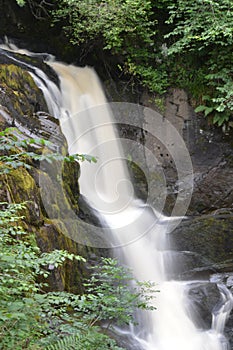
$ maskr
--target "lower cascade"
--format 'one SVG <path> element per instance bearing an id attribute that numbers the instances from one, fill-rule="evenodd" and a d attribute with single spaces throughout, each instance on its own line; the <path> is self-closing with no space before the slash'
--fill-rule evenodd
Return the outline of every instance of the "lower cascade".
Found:
<path id="1" fill-rule="evenodd" d="M 219 286 L 223 302 L 213 316 L 212 326 L 209 330 L 199 328 L 192 316 L 191 301 L 187 298 L 189 285 L 194 281 L 188 281 L 170 280 L 168 267 L 175 263 L 167 240 L 169 230 L 177 218 L 168 218 L 148 204 L 136 198 L 126 163 L 126 157 L 124 153 L 124 146 L 120 140 L 112 113 L 98 78 L 93 69 L 87 67 L 81 68 L 54 61 L 47 62 L 56 72 L 60 79 L 60 90 L 36 67 L 35 74 L 31 73 L 37 84 L 43 91 L 51 114 L 59 118 L 62 131 L 66 138 L 70 154 L 80 153 L 93 155 L 98 159 L 96 164 L 85 162 L 81 164 L 80 190 L 110 229 L 113 237 L 110 244 L 116 255 L 125 264 L 131 268 L 137 281 L 154 281 L 159 292 L 152 301 L 157 310 L 151 311 L 141 311 L 134 314 L 138 325 L 117 331 L 121 334 L 129 336 L 132 340 L 135 349 L 152 350 L 228 350 L 228 343 L 223 334 L 225 322 L 232 307 L 232 297 L 224 285 Z M 203 281 L 195 281 L 201 284 Z"/>

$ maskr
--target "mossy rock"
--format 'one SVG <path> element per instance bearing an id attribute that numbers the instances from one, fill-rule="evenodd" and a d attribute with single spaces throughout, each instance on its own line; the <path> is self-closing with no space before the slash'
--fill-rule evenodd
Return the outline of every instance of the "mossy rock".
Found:
<path id="1" fill-rule="evenodd" d="M 88 247 L 83 246 L 78 244 L 71 239 L 59 229 L 58 221 L 46 220 L 44 224 L 36 234 L 37 243 L 41 250 L 47 252 L 57 249 L 61 249 L 66 250 L 77 255 L 80 255 L 87 258 L 88 256 Z M 56 269 L 51 269 L 51 274 L 49 278 L 49 290 L 64 290 L 77 293 L 82 291 L 82 284 L 83 280 L 88 274 L 85 264 L 74 260 L 75 261 L 66 261 L 62 268 Z"/>
<path id="2" fill-rule="evenodd" d="M 8 196 L 12 202 L 17 203 L 21 203 L 26 202 L 25 220 L 27 224 L 39 227 L 43 221 L 42 213 L 40 207 L 40 195 L 37 187 L 33 178 L 25 168 L 19 168 L 12 171 L 9 175 L 4 178 L 3 183 L 6 189 Z"/>
<path id="3" fill-rule="evenodd" d="M 79 198 L 80 193 L 79 190 L 79 185 L 78 181 L 80 174 L 80 167 L 78 163 L 76 162 L 63 162 L 62 166 L 62 178 L 65 192 L 68 197 L 71 204 L 78 212 L 78 205 L 77 205 Z"/>
<path id="4" fill-rule="evenodd" d="M 79 210 L 78 202 L 79 192 L 77 177 L 79 170 L 79 166 L 74 164 L 65 165 L 61 162 L 54 162 L 50 164 L 48 163 L 42 164 L 40 169 L 34 170 L 34 174 L 36 171 L 37 183 L 40 188 L 40 193 L 42 201 L 43 209 L 43 215 L 51 219 L 59 219 L 69 217 L 69 213 L 72 211 L 76 215 L 78 214 Z M 63 179 L 64 169 L 66 169 L 66 173 Z M 61 169 L 63 166 L 63 170 Z"/>
<path id="5" fill-rule="evenodd" d="M 148 193 L 148 185 L 146 176 L 142 169 L 134 162 L 129 160 L 127 162 L 128 168 L 132 182 L 134 185 L 134 189 L 136 197 L 141 199 L 145 201 L 146 202 L 147 201 Z"/>
<path id="6" fill-rule="evenodd" d="M 191 251 L 200 254 L 204 258 L 215 263 L 220 263 L 229 260 L 233 260 L 233 217 L 231 213 L 223 215 L 212 215 L 186 220 L 176 229 L 171 234 L 171 239 L 173 242 L 173 249 L 181 251 Z"/>
<path id="7" fill-rule="evenodd" d="M 11 116 L 19 122 L 24 122 L 24 119 L 32 117 L 35 112 L 39 111 L 48 111 L 44 98 L 40 89 L 36 85 L 30 74 L 25 70 L 15 65 L 11 64 L 0 64 L 0 104 L 6 108 Z"/>
<path id="8" fill-rule="evenodd" d="M 66 250 L 72 253 L 86 257 L 100 254 L 89 238 L 95 239 L 95 234 L 90 226 L 87 234 L 85 226 L 79 217 L 79 188 L 78 184 L 79 168 L 79 163 L 45 162 L 30 161 L 31 170 L 22 167 L 14 170 L 4 177 L 0 191 L 1 200 L 18 203 L 26 202 L 25 218 L 22 226 L 30 233 L 27 239 L 32 239 L 34 244 L 38 245 L 42 251 L 50 251 L 56 249 Z M 65 155 L 67 150 L 66 142 L 61 132 L 57 121 L 47 113 L 47 107 L 42 92 L 35 84 L 27 70 L 14 64 L 6 62 L 0 65 L 0 123 L 2 129 L 9 126 L 18 126 L 22 132 L 22 138 L 33 137 L 42 137 L 53 142 L 54 146 Z M 82 279 L 89 274 L 85 265 L 75 261 L 67 261 L 64 266 L 58 269 L 53 269 L 48 281 L 50 290 L 66 290 L 72 292 L 82 292 Z M 32 146 L 30 150 L 37 153 L 46 152 L 49 150 L 36 149 Z M 52 211 L 47 213 L 46 202 Z M 71 220 L 68 218 L 72 212 Z M 0 62 L 2 57 L 0 53 Z"/>

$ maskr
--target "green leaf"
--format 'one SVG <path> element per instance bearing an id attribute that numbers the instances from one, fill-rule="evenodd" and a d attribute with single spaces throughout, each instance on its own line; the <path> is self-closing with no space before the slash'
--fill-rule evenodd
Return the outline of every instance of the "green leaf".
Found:
<path id="1" fill-rule="evenodd" d="M 207 116 L 215 109 L 212 107 L 206 107 L 204 112 L 205 116 Z"/>
<path id="2" fill-rule="evenodd" d="M 202 112 L 206 110 L 206 106 L 205 105 L 201 105 L 199 106 L 196 108 L 195 109 L 196 114 L 197 113 Z"/>

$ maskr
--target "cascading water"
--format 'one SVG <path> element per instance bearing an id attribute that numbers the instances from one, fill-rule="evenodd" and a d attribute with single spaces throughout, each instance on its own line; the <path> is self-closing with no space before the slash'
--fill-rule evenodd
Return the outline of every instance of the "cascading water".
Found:
<path id="1" fill-rule="evenodd" d="M 172 258 L 169 252 L 166 239 L 168 227 L 173 219 L 170 220 L 149 206 L 139 201 L 135 197 L 125 161 L 125 157 L 117 132 L 114 127 L 114 120 L 95 72 L 89 68 L 81 68 L 56 62 L 50 62 L 51 67 L 55 70 L 60 78 L 60 94 L 55 85 L 45 83 L 44 76 L 38 75 L 38 69 L 34 69 L 37 77 L 33 74 L 35 81 L 44 92 L 51 113 L 59 117 L 62 130 L 67 140 L 70 154 L 79 153 L 84 153 L 96 156 L 98 161 L 96 164 L 83 163 L 81 167 L 81 175 L 79 180 L 81 193 L 86 196 L 91 204 L 98 212 L 111 229 L 112 233 L 115 237 L 117 254 L 121 251 L 121 257 L 126 264 L 131 267 L 135 276 L 139 280 L 145 280 L 154 281 L 160 290 L 153 302 L 157 310 L 140 312 L 136 314 L 138 326 L 127 331 L 141 348 L 147 350 L 228 350 L 228 344 L 222 334 L 226 318 L 222 317 L 222 310 L 215 315 L 212 330 L 199 330 L 191 318 L 189 311 L 186 289 L 189 283 L 169 280 L 166 268 L 166 260 Z M 233 304 L 228 294 L 227 302 Z"/>
<path id="2" fill-rule="evenodd" d="M 157 311 L 147 311 L 137 315 L 139 324 L 134 335 L 143 348 L 147 350 L 220 350 L 225 348 L 226 343 L 221 342 L 221 334 L 214 330 L 204 331 L 197 329 L 192 321 L 188 316 L 186 308 L 185 291 L 185 282 L 167 281 L 164 257 L 168 255 L 166 248 L 166 235 L 167 225 L 164 225 L 165 218 L 154 210 L 139 204 L 133 194 L 132 187 L 119 138 L 113 126 L 114 123 L 99 82 L 93 70 L 89 68 L 78 68 L 54 62 L 50 64 L 59 75 L 61 81 L 62 107 L 69 113 L 70 123 L 66 119 L 65 123 L 61 121 L 62 130 L 66 137 L 71 155 L 78 152 L 93 154 L 99 159 L 96 165 L 83 164 L 81 170 L 80 185 L 81 191 L 89 200 L 91 204 L 104 218 L 113 232 L 123 252 L 124 260 L 132 269 L 137 280 L 147 280 L 157 282 L 160 292 L 154 301 Z"/>

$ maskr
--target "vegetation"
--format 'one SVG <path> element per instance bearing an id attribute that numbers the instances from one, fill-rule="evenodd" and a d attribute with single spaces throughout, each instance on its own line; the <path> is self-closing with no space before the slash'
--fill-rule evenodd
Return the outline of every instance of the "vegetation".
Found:
<path id="1" fill-rule="evenodd" d="M 46 146 L 48 149 L 53 146 L 50 142 L 43 139 L 27 139 L 19 140 L 20 133 L 14 128 L 8 128 L 0 132 L 0 175 L 9 173 L 13 169 L 20 167 L 24 167 L 29 170 L 31 167 L 30 161 L 41 161 L 45 160 L 50 163 L 53 161 L 57 160 L 57 161 L 61 160 L 65 162 L 83 161 L 96 162 L 95 157 L 88 155 L 82 154 L 78 154 L 66 156 L 59 154 L 61 153 L 47 152 L 41 155 L 40 148 Z M 29 153 L 28 148 L 34 146 L 34 150 Z M 37 146 L 37 153 L 35 151 L 35 146 Z M 39 153 L 38 151 L 39 146 Z"/>
<path id="2" fill-rule="evenodd" d="M 180 71 L 179 67 L 183 62 L 186 71 L 185 78 L 187 82 L 182 82 L 181 86 L 185 86 L 190 89 L 193 94 L 200 98 L 202 104 L 196 108 L 196 112 L 204 112 L 205 116 L 211 116 L 214 124 L 215 122 L 220 126 L 224 123 L 229 121 L 232 116 L 233 110 L 233 72 L 231 63 L 233 58 L 232 48 L 233 40 L 233 3 L 229 0 L 211 1 L 213 0 L 195 0 L 188 4 L 186 0 L 179 0 L 169 7 L 170 11 L 170 16 L 167 22 L 169 24 L 173 24 L 174 28 L 164 37 L 169 38 L 172 43 L 168 50 L 168 54 L 178 59 L 182 54 L 183 58 L 178 63 L 178 71 Z M 196 85 L 194 89 L 188 79 L 187 72 L 192 76 L 192 80 L 196 80 Z"/>
<path id="3" fill-rule="evenodd" d="M 215 124 L 219 126 L 225 125 L 229 127 L 233 125 L 232 117 L 233 113 L 233 73 L 232 69 L 233 17 L 233 5 L 231 0 L 195 0 L 191 2 L 187 0 L 178 0 L 174 1 L 166 0 L 114 0 L 58 0 L 54 2 L 37 0 L 16 0 L 19 6 L 28 5 L 33 13 L 40 13 L 37 19 L 46 14 L 52 26 L 59 24 L 73 45 L 81 47 L 81 51 L 94 52 L 106 50 L 118 60 L 119 74 L 126 73 L 137 79 L 151 91 L 161 95 L 171 86 L 185 88 L 196 101 L 196 112 L 201 112 Z"/>
<path id="4" fill-rule="evenodd" d="M 164 92 L 162 82 L 167 73 L 159 68 L 159 72 L 151 66 L 155 61 L 155 51 L 154 38 L 156 31 L 155 24 L 157 21 L 153 19 L 152 5 L 150 0 L 115 0 L 117 1 L 107 0 L 103 1 L 93 0 L 88 1 L 84 0 L 79 1 L 67 0 L 58 1 L 58 8 L 52 11 L 53 22 L 63 21 L 63 29 L 70 39 L 72 44 L 79 45 L 84 43 L 88 46 L 88 50 L 106 50 L 110 51 L 112 55 L 117 55 L 119 59 L 118 68 L 135 76 L 140 76 L 142 82 L 150 88 L 160 93 Z"/>
<path id="5" fill-rule="evenodd" d="M 98 349 L 103 350 L 107 349 L 120 350 L 116 343 L 101 331 L 99 323 L 106 321 L 109 327 L 112 323 L 119 324 L 132 322 L 134 308 L 155 309 L 149 303 L 155 292 L 153 285 L 135 282 L 133 288 L 128 287 L 132 277 L 129 270 L 118 265 L 116 260 L 103 258 L 97 268 L 91 267 L 93 272 L 91 277 L 85 284 L 86 292 L 80 296 L 66 292 L 45 292 L 46 280 L 51 271 L 59 267 L 67 260 L 77 260 L 85 264 L 85 259 L 79 255 L 75 255 L 63 250 L 56 250 L 46 253 L 41 252 L 36 243 L 34 235 L 28 230 L 23 213 L 26 208 L 26 203 L 14 203 L 0 202 L 0 348 L 4 350 L 39 349 L 53 350 L 58 349 L 74 349 L 87 350 Z M 21 167 L 31 167 L 30 161 L 38 160 L 39 154 L 27 150 L 28 147 L 36 146 L 49 145 L 43 140 L 35 139 L 18 140 L 15 129 L 8 129 L 0 133 L 1 139 L 1 154 L 0 158 L 1 172 L 1 177 L 6 177 L 8 173 L 16 168 L 20 171 Z M 47 153 L 42 157 L 49 161 L 60 159 L 61 155 Z M 65 157 L 64 161 L 83 160 L 83 156 L 77 155 L 70 158 Z"/>
<path id="6" fill-rule="evenodd" d="M 228 127 L 233 126 L 233 71 L 232 67 L 233 21 L 233 4 L 231 0 L 175 0 L 58 0 L 54 1 L 34 0 L 15 0 L 20 7 L 28 6 L 37 20 L 42 20 L 45 16 L 52 26 L 58 26 L 69 39 L 71 44 L 93 53 L 105 51 L 118 62 L 118 73 L 132 77 L 157 94 L 164 94 L 170 86 L 185 88 L 195 99 L 196 112 L 201 112 L 215 124 Z M 154 310 L 154 306 L 150 304 L 156 290 L 150 282 L 142 283 L 134 280 L 130 271 L 119 265 L 117 260 L 102 258 L 97 267 L 91 267 L 91 278 L 84 283 L 85 293 L 78 295 L 65 292 L 46 291 L 46 280 L 52 270 L 59 267 L 68 260 L 77 260 L 82 264 L 87 263 L 83 257 L 61 250 L 44 253 L 37 247 L 35 238 L 28 228 L 23 214 L 26 208 L 26 203 L 14 203 L 0 202 L 0 348 L 4 350 L 19 349 L 41 350 L 72 349 L 90 350 L 121 349 L 100 329 L 103 322 L 107 328 L 116 323 L 123 324 L 133 322 L 133 313 L 136 308 Z M 0 176 L 5 177 L 15 169 L 29 169 L 37 162 L 45 159 L 49 162 L 63 160 L 67 162 L 78 161 L 96 161 L 93 157 L 82 155 L 65 156 L 51 152 L 41 153 L 40 148 L 51 146 L 45 140 L 19 138 L 15 130 L 8 129 L 0 133 Z"/>

